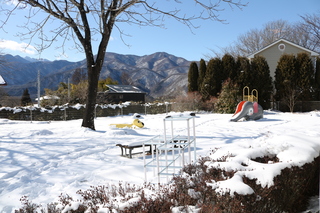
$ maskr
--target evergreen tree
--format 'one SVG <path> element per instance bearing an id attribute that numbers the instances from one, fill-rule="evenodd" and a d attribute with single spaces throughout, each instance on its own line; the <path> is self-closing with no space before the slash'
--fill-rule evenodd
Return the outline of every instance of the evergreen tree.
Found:
<path id="1" fill-rule="evenodd" d="M 228 79 L 229 77 L 233 82 L 237 77 L 238 76 L 236 63 L 234 57 L 229 54 L 225 54 L 222 58 L 222 62 L 223 76 L 222 75 L 223 81 L 224 81 Z"/>
<path id="2" fill-rule="evenodd" d="M 238 86 L 231 81 L 231 79 L 227 79 L 223 84 L 222 86 L 221 93 L 219 96 L 214 108 L 215 108 L 215 111 L 219 113 L 234 113 L 235 110 L 240 100 L 238 93 L 239 91 Z"/>
<path id="3" fill-rule="evenodd" d="M 295 88 L 296 84 L 297 75 L 296 70 L 296 59 L 294 55 L 291 55 L 285 54 L 280 57 L 275 73 L 275 82 L 276 96 L 275 96 L 277 100 L 280 100 L 284 98 L 284 94 L 286 89 L 290 89 Z"/>
<path id="4" fill-rule="evenodd" d="M 276 69 L 275 86 L 277 91 L 276 96 L 277 100 L 284 100 L 292 113 L 295 103 L 300 100 L 303 101 L 308 101 L 312 99 L 312 94 L 313 86 L 315 82 L 314 70 L 311 59 L 308 54 L 304 53 L 298 53 L 296 57 L 293 55 L 285 55 L 281 56 Z"/>
<path id="5" fill-rule="evenodd" d="M 315 89 L 315 95 L 314 100 L 316 101 L 320 101 L 320 58 L 318 57 L 317 56 L 316 63 L 316 68 L 314 81 Z"/>
<path id="6" fill-rule="evenodd" d="M 277 100 L 283 101 L 289 108 L 289 109 L 292 113 L 294 109 L 294 107 L 298 99 L 301 94 L 301 92 L 298 87 L 299 71 L 298 73 L 297 67 L 296 56 L 292 55 L 285 54 L 280 57 L 276 70 L 275 75 L 275 80 L 276 96 Z"/>
<path id="7" fill-rule="evenodd" d="M 199 92 L 202 94 L 201 90 L 203 81 L 205 77 L 207 67 L 206 69 L 206 63 L 204 59 L 202 59 L 200 60 L 199 71 L 198 86 Z"/>
<path id="8" fill-rule="evenodd" d="M 296 85 L 301 93 L 299 100 L 304 101 L 310 101 L 312 97 L 312 92 L 314 81 L 313 82 L 314 76 L 314 70 L 311 59 L 307 53 L 298 53 L 296 57 L 296 67 L 298 76 L 296 81 L 297 81 Z"/>
<path id="9" fill-rule="evenodd" d="M 211 96 L 217 97 L 218 93 L 220 93 L 222 81 L 222 64 L 220 59 L 218 58 L 213 58 L 208 62 L 206 72 L 205 78 L 204 78 L 201 90 L 202 95 L 204 100 L 206 100 L 210 99 Z"/>
<path id="10" fill-rule="evenodd" d="M 32 103 L 32 99 L 31 101 L 30 95 L 28 91 L 28 89 L 25 89 L 23 92 L 23 94 L 21 98 L 21 106 L 26 106 Z"/>
<path id="11" fill-rule="evenodd" d="M 188 92 L 193 92 L 198 91 L 198 81 L 199 75 L 198 66 L 196 62 L 191 62 L 189 69 L 188 76 Z"/>
<path id="12" fill-rule="evenodd" d="M 243 93 L 242 92 L 242 89 L 246 86 L 252 88 L 252 83 L 254 80 L 251 73 L 251 67 L 249 59 L 247 57 L 243 57 L 239 56 L 237 59 L 236 63 L 238 75 L 238 77 L 232 81 L 238 85 L 240 90 L 241 90 L 239 94 Z"/>
<path id="13" fill-rule="evenodd" d="M 270 72 L 268 64 L 265 58 L 261 56 L 257 56 L 252 60 L 251 65 L 251 73 L 254 78 L 249 88 L 252 89 L 256 89 L 258 92 L 258 101 L 260 105 L 264 108 L 268 109 L 270 107 L 271 97 L 273 90 L 272 79 L 270 75 Z"/>

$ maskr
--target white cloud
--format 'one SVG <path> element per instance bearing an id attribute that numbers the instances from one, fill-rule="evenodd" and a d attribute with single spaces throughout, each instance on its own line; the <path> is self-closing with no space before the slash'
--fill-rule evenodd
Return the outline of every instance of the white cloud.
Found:
<path id="1" fill-rule="evenodd" d="M 33 55 L 37 53 L 36 49 L 31 45 L 27 45 L 29 44 L 23 42 L 21 43 L 15 42 L 17 41 L 7 40 L 0 40 L 0 48 L 3 49 L 7 49 L 15 51 L 18 51 L 24 53 Z"/>

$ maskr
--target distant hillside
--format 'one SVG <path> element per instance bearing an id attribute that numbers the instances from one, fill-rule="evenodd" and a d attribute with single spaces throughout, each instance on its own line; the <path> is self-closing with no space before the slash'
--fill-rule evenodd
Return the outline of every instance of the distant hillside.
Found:
<path id="1" fill-rule="evenodd" d="M 163 96 L 184 94 L 187 90 L 187 73 L 189 68 L 190 62 L 182 58 L 162 52 L 158 52 L 153 54 L 144 56 L 128 55 L 124 55 L 113 53 L 107 53 L 105 59 L 104 66 L 101 72 L 100 78 L 104 79 L 110 76 L 112 79 L 116 80 L 121 84 L 130 84 L 138 87 L 149 94 L 148 95 L 154 98 Z M 60 82 L 68 82 L 76 68 L 81 68 L 86 69 L 86 65 L 85 60 L 77 62 L 71 62 L 62 60 L 54 61 L 33 60 L 30 58 L 23 58 L 19 56 L 6 55 L 2 55 L 0 62 L 0 73 L 8 84 L 5 88 L 8 93 L 13 96 L 21 96 L 25 88 L 27 87 L 32 97 L 36 97 L 37 89 L 37 74 L 39 69 L 41 74 L 41 94 L 44 94 L 44 88 L 56 89 Z"/>

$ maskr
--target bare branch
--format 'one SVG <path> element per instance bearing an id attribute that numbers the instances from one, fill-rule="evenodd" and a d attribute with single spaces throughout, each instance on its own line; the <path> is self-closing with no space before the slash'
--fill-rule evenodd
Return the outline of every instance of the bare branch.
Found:
<path id="1" fill-rule="evenodd" d="M 191 29 L 196 28 L 195 20 L 211 20 L 223 22 L 217 14 L 221 11 L 220 4 L 225 3 L 231 7 L 241 8 L 245 6 L 240 0 L 219 0 L 215 3 L 211 0 L 167 0 L 167 7 L 163 7 L 164 1 L 148 0 L 20 0 L 14 9 L 6 11 L 9 16 L 1 25 L 2 28 L 7 23 L 9 18 L 17 8 L 29 9 L 29 16 L 26 18 L 28 23 L 23 26 L 27 31 L 23 36 L 29 36 L 30 43 L 37 35 L 42 42 L 37 47 L 40 52 L 44 49 L 50 47 L 52 43 L 62 37 L 62 50 L 66 40 L 73 39 L 76 47 L 81 47 L 86 56 L 88 77 L 88 86 L 86 110 L 83 121 L 82 126 L 94 129 L 93 112 L 95 105 L 98 81 L 101 69 L 102 69 L 107 46 L 114 26 L 119 29 L 121 39 L 124 34 L 122 30 L 117 27 L 116 22 L 125 22 L 129 24 L 136 24 L 140 26 L 145 26 L 164 27 L 164 21 L 165 17 L 171 18 L 185 25 Z M 197 10 L 184 12 L 178 7 L 193 1 Z M 47 25 L 54 20 L 61 21 L 60 25 L 54 29 Z M 98 47 L 97 53 L 94 56 L 93 49 L 93 40 L 97 39 Z M 53 34 L 50 38 L 47 33 L 44 32 L 49 27 L 49 32 Z M 45 12 L 45 17 L 41 16 Z"/>

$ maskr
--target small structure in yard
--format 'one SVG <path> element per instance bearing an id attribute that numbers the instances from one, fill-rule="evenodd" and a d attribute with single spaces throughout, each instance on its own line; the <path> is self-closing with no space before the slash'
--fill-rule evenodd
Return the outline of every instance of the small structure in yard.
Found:
<path id="1" fill-rule="evenodd" d="M 146 93 L 134 86 L 128 85 L 107 85 L 108 89 L 108 90 L 104 92 L 99 92 L 97 95 L 97 103 L 102 104 L 108 104 L 112 103 L 117 104 L 122 102 L 126 102 L 128 101 L 145 103 L 145 99 Z"/>
<path id="2" fill-rule="evenodd" d="M 195 163 L 196 161 L 196 146 L 195 123 L 195 116 L 191 115 L 189 116 L 168 116 L 163 120 L 164 124 L 164 134 L 152 138 L 147 141 L 143 142 L 143 156 L 144 166 L 145 180 L 147 183 L 147 167 L 153 168 L 153 176 L 156 176 L 160 184 L 161 176 L 166 176 L 166 181 L 168 182 L 170 176 L 176 175 L 181 173 L 181 170 L 185 165 Z M 173 127 L 176 122 L 183 122 L 186 124 L 186 128 L 182 131 L 186 133 L 184 135 L 180 135 L 181 131 L 176 132 Z M 149 162 L 147 162 L 145 148 L 146 146 L 150 146 L 151 156 L 151 160 L 149 157 Z M 169 128 L 166 126 L 169 125 Z"/>
<path id="3" fill-rule="evenodd" d="M 243 87 L 243 101 L 240 102 L 237 106 L 236 111 L 232 117 L 235 117 L 229 121 L 234 121 L 236 122 L 243 119 L 246 120 L 258 120 L 262 118 L 263 118 L 263 109 L 258 103 L 258 91 L 255 89 L 252 90 L 250 95 L 250 90 L 248 86 Z"/>

